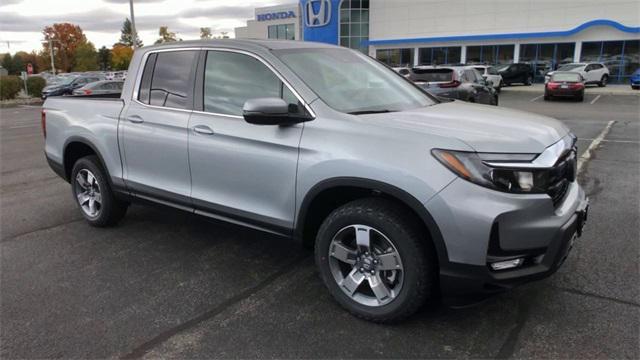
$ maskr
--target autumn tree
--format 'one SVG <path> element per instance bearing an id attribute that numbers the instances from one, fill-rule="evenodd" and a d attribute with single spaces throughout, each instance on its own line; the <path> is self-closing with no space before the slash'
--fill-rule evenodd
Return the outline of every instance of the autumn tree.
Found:
<path id="1" fill-rule="evenodd" d="M 155 44 L 159 44 L 169 42 L 181 41 L 182 40 L 177 38 L 175 33 L 169 31 L 167 26 L 160 26 L 158 35 L 159 33 L 160 39 L 156 40 Z"/>
<path id="2" fill-rule="evenodd" d="M 77 25 L 66 23 L 57 23 L 43 28 L 43 33 L 45 41 L 44 46 L 44 51 L 49 52 L 50 40 L 52 40 L 52 45 L 54 49 L 54 58 L 56 68 L 66 72 L 72 71 L 76 52 L 78 46 L 87 42 L 87 40 L 81 28 Z"/>
<path id="3" fill-rule="evenodd" d="M 111 68 L 111 50 L 107 48 L 105 47 L 107 46 L 102 46 L 98 51 L 98 64 L 99 68 L 103 71 L 107 70 Z"/>
<path id="4" fill-rule="evenodd" d="M 111 53 L 111 66 L 113 70 L 127 70 L 134 52 L 132 48 L 125 45 L 117 44 L 112 47 Z"/>
<path id="5" fill-rule="evenodd" d="M 200 39 L 211 39 L 212 37 L 211 27 L 201 27 L 200 30 Z"/>
<path id="6" fill-rule="evenodd" d="M 133 27 L 131 22 L 127 17 L 123 24 L 121 31 L 121 35 L 118 43 L 124 45 L 132 47 L 134 46 L 133 41 Z M 136 30 L 136 47 L 142 47 L 143 43 L 139 37 Z"/>
<path id="7" fill-rule="evenodd" d="M 98 70 L 98 54 L 93 43 L 89 42 L 85 42 L 77 46 L 76 51 L 74 57 L 74 71 L 91 71 Z"/>

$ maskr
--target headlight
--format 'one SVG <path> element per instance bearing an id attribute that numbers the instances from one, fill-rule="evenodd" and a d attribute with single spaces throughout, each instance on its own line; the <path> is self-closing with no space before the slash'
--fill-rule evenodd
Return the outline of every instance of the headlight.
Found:
<path id="1" fill-rule="evenodd" d="M 550 169 L 509 168 L 509 162 L 517 163 L 528 162 L 535 158 L 537 154 L 477 153 L 437 149 L 433 149 L 432 154 L 438 160 L 457 175 L 476 184 L 499 191 L 515 193 L 545 193 L 549 187 Z M 495 167 L 489 166 L 484 162 L 499 163 L 505 166 Z"/>

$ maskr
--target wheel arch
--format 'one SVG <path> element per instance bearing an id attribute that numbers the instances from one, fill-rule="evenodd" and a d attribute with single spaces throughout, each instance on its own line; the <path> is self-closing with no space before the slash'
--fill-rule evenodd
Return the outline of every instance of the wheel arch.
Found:
<path id="1" fill-rule="evenodd" d="M 307 246 L 312 245 L 315 241 L 315 236 L 322 222 L 330 212 L 336 208 L 356 199 L 367 197 L 380 197 L 392 200 L 407 208 L 415 217 L 419 224 L 426 232 L 428 240 L 435 250 L 440 264 L 448 263 L 448 257 L 443 237 L 437 224 L 431 215 L 421 202 L 409 193 L 393 185 L 383 182 L 364 178 L 346 177 L 337 177 L 322 181 L 311 188 L 304 197 L 297 213 L 294 229 L 294 238 Z"/>
<path id="2" fill-rule="evenodd" d="M 65 143 L 63 150 L 63 165 L 65 180 L 69 182 L 71 177 L 71 172 L 76 161 L 81 158 L 86 156 L 93 155 L 97 156 L 103 169 L 107 175 L 107 179 L 111 182 L 111 179 L 108 170 L 105 165 L 104 159 L 92 142 L 85 138 L 80 136 L 71 136 Z"/>

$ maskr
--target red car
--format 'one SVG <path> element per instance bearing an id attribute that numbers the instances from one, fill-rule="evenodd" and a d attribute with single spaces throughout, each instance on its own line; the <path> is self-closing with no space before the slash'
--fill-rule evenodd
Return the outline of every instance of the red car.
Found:
<path id="1" fill-rule="evenodd" d="M 565 97 L 577 99 L 579 101 L 583 101 L 585 88 L 584 80 L 580 74 L 576 72 L 555 72 L 545 85 L 545 89 L 544 100 L 549 100 L 553 97 Z"/>

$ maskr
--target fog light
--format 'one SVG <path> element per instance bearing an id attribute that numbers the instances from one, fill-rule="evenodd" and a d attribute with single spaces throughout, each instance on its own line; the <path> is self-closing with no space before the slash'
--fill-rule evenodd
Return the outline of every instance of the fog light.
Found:
<path id="1" fill-rule="evenodd" d="M 491 264 L 491 268 L 496 271 L 509 269 L 519 267 L 524 262 L 524 258 L 517 258 L 519 259 L 515 259 L 504 261 L 496 262 Z"/>

